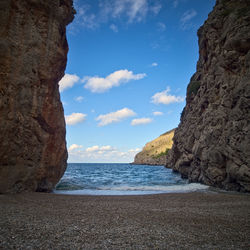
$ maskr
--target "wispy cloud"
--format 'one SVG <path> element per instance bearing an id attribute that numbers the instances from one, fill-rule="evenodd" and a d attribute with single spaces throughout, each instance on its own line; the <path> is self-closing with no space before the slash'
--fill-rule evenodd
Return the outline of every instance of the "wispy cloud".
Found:
<path id="1" fill-rule="evenodd" d="M 160 11 L 162 7 L 162 6 L 159 2 L 155 1 L 154 0 L 154 5 L 150 6 L 149 11 L 151 12 L 155 15 L 157 15 Z"/>
<path id="2" fill-rule="evenodd" d="M 84 149 L 82 145 L 73 144 L 68 148 L 69 156 L 69 162 L 132 162 L 134 158 L 134 157 L 141 149 L 139 148 L 131 149 L 124 151 L 125 150 L 120 150 L 116 148 L 109 145 L 99 146 L 101 145 L 95 145 Z"/>
<path id="3" fill-rule="evenodd" d="M 115 24 L 111 24 L 110 27 L 111 30 L 116 33 L 118 32 L 118 28 Z"/>
<path id="4" fill-rule="evenodd" d="M 120 122 L 125 119 L 136 115 L 136 113 L 132 110 L 127 108 L 123 108 L 123 109 L 113 112 L 101 115 L 99 115 L 96 119 L 98 122 L 99 120 L 98 126 L 105 126 L 109 124 L 114 123 Z"/>
<path id="5" fill-rule="evenodd" d="M 155 104 L 163 104 L 167 105 L 171 103 L 176 103 L 183 102 L 184 100 L 184 98 L 179 96 L 170 95 L 169 92 L 170 92 L 170 88 L 168 86 L 167 89 L 161 92 L 158 92 L 151 97 L 151 102 Z"/>
<path id="6" fill-rule="evenodd" d="M 157 25 L 157 30 L 162 32 L 166 30 L 166 25 L 164 23 L 160 22 L 158 22 Z"/>
<path id="7" fill-rule="evenodd" d="M 79 96 L 75 98 L 75 102 L 76 101 L 80 103 L 84 100 L 84 97 L 80 96 Z"/>
<path id="8" fill-rule="evenodd" d="M 151 48 L 154 49 L 158 49 L 160 46 L 159 42 L 155 41 L 151 43 Z"/>
<path id="9" fill-rule="evenodd" d="M 99 22 L 97 22 L 98 17 L 97 14 L 98 13 L 93 13 L 90 5 L 86 4 L 75 3 L 75 7 L 77 11 L 74 22 L 76 23 L 76 24 L 88 29 L 96 29 L 98 26 L 99 28 Z"/>
<path id="10" fill-rule="evenodd" d="M 59 81 L 59 91 L 62 92 L 66 89 L 71 88 L 73 87 L 75 83 L 77 83 L 80 79 L 77 75 L 73 74 L 65 74 L 63 78 Z"/>
<path id="11" fill-rule="evenodd" d="M 119 70 L 112 73 L 106 77 L 104 78 L 96 76 L 94 77 L 86 77 L 81 81 L 86 82 L 86 83 L 84 87 L 92 92 L 97 93 L 101 93 L 106 91 L 113 87 L 118 87 L 120 84 L 125 83 L 132 80 L 139 80 L 145 77 L 147 75 L 143 73 L 141 74 L 135 74 L 131 71 L 129 71 L 126 69 L 123 70 Z"/>
<path id="12" fill-rule="evenodd" d="M 189 21 L 192 19 L 197 15 L 197 12 L 193 9 L 189 9 L 191 10 L 186 11 L 182 16 L 180 20 L 181 26 L 181 28 L 185 30 L 191 27 L 192 25 L 193 24 Z"/>
<path id="13" fill-rule="evenodd" d="M 151 67 L 157 67 L 158 65 L 159 64 L 155 62 L 151 64 Z"/>
<path id="14" fill-rule="evenodd" d="M 154 112 L 153 113 L 154 116 L 159 116 L 163 115 L 163 112 L 158 111 L 156 111 Z"/>
<path id="15" fill-rule="evenodd" d="M 131 23 L 140 22 L 146 19 L 147 16 L 152 15 L 157 15 L 161 9 L 160 1 L 142 0 L 102 0 L 97 7 L 94 7 L 89 4 L 83 3 L 83 1 L 77 1 L 74 3 L 77 13 L 74 22 L 70 27 L 70 30 L 74 30 L 74 26 L 78 25 L 87 29 L 94 29 L 98 28 L 101 24 L 106 23 L 110 21 L 122 20 L 123 22 L 131 24 Z M 115 33 L 118 26 L 112 26 L 110 27 Z"/>
<path id="16" fill-rule="evenodd" d="M 134 119 L 131 121 L 131 125 L 133 126 L 140 125 L 148 124 L 152 122 L 153 120 L 150 118 L 137 118 L 139 119 Z"/>
<path id="17" fill-rule="evenodd" d="M 128 21 L 131 22 L 135 21 L 140 22 L 146 16 L 148 9 L 148 4 L 146 0 L 117 0 L 113 12 L 114 15 L 117 16 L 124 14 L 128 16 Z"/>
<path id="18" fill-rule="evenodd" d="M 102 4 L 103 9 L 104 9 L 106 14 L 111 16 L 115 18 L 127 17 L 129 23 L 142 21 L 149 13 L 153 13 L 154 15 L 158 14 L 161 8 L 160 2 L 156 2 L 152 4 L 149 0 L 107 0 L 109 1 L 104 1 Z"/>
<path id="19" fill-rule="evenodd" d="M 76 125 L 76 124 L 84 122 L 86 120 L 86 116 L 88 115 L 81 113 L 73 113 L 70 115 L 65 115 L 66 124 L 69 125 Z"/>
<path id="20" fill-rule="evenodd" d="M 175 9 L 178 5 L 179 4 L 179 0 L 174 0 L 173 2 L 173 6 Z"/>

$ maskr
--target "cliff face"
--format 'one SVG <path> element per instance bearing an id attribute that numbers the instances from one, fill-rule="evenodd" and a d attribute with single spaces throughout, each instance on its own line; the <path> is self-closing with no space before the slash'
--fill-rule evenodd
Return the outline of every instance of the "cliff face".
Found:
<path id="1" fill-rule="evenodd" d="M 167 132 L 163 134 L 157 138 L 152 141 L 147 143 L 141 152 L 140 152 L 136 155 L 133 163 L 131 164 L 146 165 L 166 165 L 167 155 L 169 149 L 171 149 L 173 143 L 172 139 L 174 135 L 175 130 L 174 129 L 172 130 Z"/>
<path id="2" fill-rule="evenodd" d="M 175 170 L 180 172 L 185 177 L 194 182 L 199 182 L 218 187 L 231 190 L 246 191 L 250 191 L 250 97 L 250 0 L 218 0 L 213 10 L 204 24 L 198 31 L 199 43 L 199 60 L 197 64 L 197 71 L 193 76 L 187 88 L 186 106 L 183 111 L 180 123 L 175 133 L 173 147 L 169 155 L 167 165 Z"/>
<path id="3" fill-rule="evenodd" d="M 0 193 L 17 192 L 24 190 L 35 191 L 50 191 L 62 176 L 66 168 L 67 152 L 65 138 L 65 125 L 63 108 L 60 99 L 58 84 L 59 80 L 63 77 L 67 59 L 68 48 L 65 29 L 66 25 L 72 21 L 74 16 L 74 10 L 72 6 L 72 0 L 25 0 L 19 1 L 1 0 L 0 5 L 0 120 Z"/>

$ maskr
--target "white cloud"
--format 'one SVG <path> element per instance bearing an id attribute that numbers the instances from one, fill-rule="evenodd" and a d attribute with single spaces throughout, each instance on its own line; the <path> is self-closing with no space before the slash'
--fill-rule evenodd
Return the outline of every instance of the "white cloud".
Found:
<path id="1" fill-rule="evenodd" d="M 156 111 L 154 112 L 153 113 L 154 116 L 159 116 L 163 115 L 163 112 L 158 111 Z"/>
<path id="2" fill-rule="evenodd" d="M 156 94 L 151 97 L 151 102 L 155 104 L 163 104 L 167 105 L 171 103 L 176 103 L 185 101 L 184 100 L 184 98 L 179 96 L 170 95 L 169 92 L 170 92 L 170 88 L 168 86 L 167 89 L 161 92 L 156 93 Z"/>
<path id="3" fill-rule="evenodd" d="M 81 113 L 73 113 L 70 115 L 65 115 L 66 124 L 69 125 L 75 125 L 79 123 L 84 122 L 86 120 L 86 116 L 88 115 Z"/>
<path id="4" fill-rule="evenodd" d="M 94 145 L 96 146 L 88 147 L 86 150 L 86 152 L 97 152 L 97 151 L 102 153 L 103 152 L 111 151 L 114 150 L 110 145 L 102 146 Z"/>
<path id="5" fill-rule="evenodd" d="M 135 74 L 131 71 L 129 71 L 126 69 L 123 70 L 119 70 L 112 73 L 106 77 L 104 78 L 96 76 L 94 77 L 86 77 L 81 81 L 86 82 L 86 83 L 84 87 L 92 92 L 97 93 L 101 93 L 106 91 L 113 87 L 118 87 L 120 84 L 125 83 L 132 80 L 139 80 L 145 77 L 147 75 L 143 73 L 141 74 Z"/>
<path id="6" fill-rule="evenodd" d="M 99 150 L 99 146 L 95 145 L 97 146 L 88 147 L 86 150 L 86 152 L 94 152 Z"/>
<path id="7" fill-rule="evenodd" d="M 137 118 L 139 119 L 134 119 L 131 121 L 131 125 L 133 126 L 147 124 L 152 122 L 153 120 L 150 118 Z"/>
<path id="8" fill-rule="evenodd" d="M 103 151 L 108 151 L 112 150 L 112 147 L 108 145 L 106 146 L 102 146 L 100 149 Z"/>
<path id="9" fill-rule="evenodd" d="M 157 26 L 158 31 L 161 31 L 162 32 L 166 30 L 166 25 L 164 23 L 160 22 L 159 23 L 158 21 Z"/>
<path id="10" fill-rule="evenodd" d="M 75 83 L 77 83 L 78 82 L 80 78 L 77 75 L 73 74 L 74 75 L 70 74 L 65 74 L 63 78 L 59 81 L 59 91 L 62 92 L 66 89 L 69 88 L 73 87 Z"/>
<path id="11" fill-rule="evenodd" d="M 139 148 L 126 150 L 122 150 L 116 149 L 116 148 L 109 145 L 101 146 L 97 145 L 83 149 L 83 146 L 75 144 L 74 144 L 69 147 L 68 151 L 69 153 L 69 157 L 68 161 L 71 162 L 102 162 L 100 163 L 107 162 L 124 162 L 122 163 L 128 162 L 132 162 L 134 158 L 134 157 L 141 149 Z"/>
<path id="12" fill-rule="evenodd" d="M 128 152 L 135 153 L 137 153 L 141 151 L 141 149 L 139 148 L 135 148 L 137 149 L 132 149 L 128 150 Z"/>
<path id="13" fill-rule="evenodd" d="M 153 67 L 157 67 L 158 65 L 159 64 L 155 62 L 150 65 Z"/>
<path id="14" fill-rule="evenodd" d="M 116 122 L 120 122 L 125 119 L 136 115 L 136 113 L 132 110 L 127 108 L 123 108 L 123 109 L 117 111 L 102 115 L 99 115 L 96 119 L 98 122 L 99 120 L 98 126 L 105 126 L 112 123 Z"/>
<path id="15" fill-rule="evenodd" d="M 77 149 L 81 149 L 83 147 L 81 145 L 73 144 L 68 148 L 69 153 L 70 152 L 71 152 Z"/>
<path id="16" fill-rule="evenodd" d="M 111 30 L 116 33 L 118 32 L 118 27 L 116 25 L 112 24 L 111 23 L 110 28 Z"/>
<path id="17" fill-rule="evenodd" d="M 185 29 L 183 30 L 187 29 L 193 25 L 190 22 L 190 20 L 194 18 L 197 14 L 197 12 L 193 9 L 189 9 L 191 10 L 186 11 L 182 16 L 180 20 L 182 29 Z"/>
<path id="18" fill-rule="evenodd" d="M 84 98 L 81 96 L 79 96 L 75 98 L 75 101 L 80 102 L 82 102 Z"/>

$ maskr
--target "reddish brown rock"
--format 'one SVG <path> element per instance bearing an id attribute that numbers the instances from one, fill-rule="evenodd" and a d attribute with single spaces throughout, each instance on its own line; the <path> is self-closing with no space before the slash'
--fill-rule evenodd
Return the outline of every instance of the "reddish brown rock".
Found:
<path id="1" fill-rule="evenodd" d="M 186 106 L 182 113 L 181 122 L 176 130 L 173 141 L 175 142 L 167 160 L 167 165 L 180 173 L 193 182 L 199 182 L 218 187 L 231 190 L 246 191 L 250 192 L 250 70 L 250 0 L 217 0 L 216 4 L 205 23 L 198 31 L 199 41 L 199 60 L 197 64 L 197 71 L 192 77 L 187 89 Z"/>
<path id="2" fill-rule="evenodd" d="M 19 192 L 24 190 L 33 191 L 51 191 L 63 174 L 66 168 L 67 152 L 65 138 L 65 125 L 63 108 L 60 99 L 58 84 L 59 80 L 63 77 L 67 59 L 68 48 L 65 29 L 67 24 L 73 20 L 74 12 L 72 5 L 72 0 L 25 0 L 19 1 L 1 0 L 0 5 L 0 120 L 0 193 L 13 192 Z"/>

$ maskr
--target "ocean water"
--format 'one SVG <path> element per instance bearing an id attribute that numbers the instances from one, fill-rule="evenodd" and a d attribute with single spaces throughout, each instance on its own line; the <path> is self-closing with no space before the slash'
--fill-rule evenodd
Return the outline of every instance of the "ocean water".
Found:
<path id="1" fill-rule="evenodd" d="M 195 183 L 188 183 L 188 181 L 181 178 L 180 174 L 173 173 L 171 169 L 168 169 L 163 166 L 138 165 L 107 163 L 105 164 L 69 163 L 66 172 L 56 187 L 55 193 L 72 194 L 103 195 L 130 195 L 147 194 L 187 192 L 202 190 L 209 188 L 207 186 Z"/>

